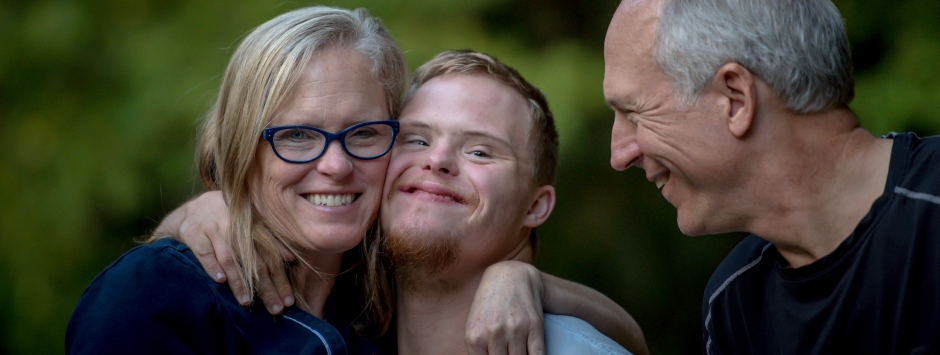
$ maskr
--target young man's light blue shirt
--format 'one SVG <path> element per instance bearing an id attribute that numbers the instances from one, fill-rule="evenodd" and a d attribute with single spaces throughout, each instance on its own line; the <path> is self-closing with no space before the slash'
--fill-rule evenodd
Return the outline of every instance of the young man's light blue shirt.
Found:
<path id="1" fill-rule="evenodd" d="M 632 355 L 629 351 L 601 333 L 585 321 L 574 317 L 550 314 L 544 314 L 545 343 L 547 355 L 569 355 L 592 354 L 615 355 Z"/>

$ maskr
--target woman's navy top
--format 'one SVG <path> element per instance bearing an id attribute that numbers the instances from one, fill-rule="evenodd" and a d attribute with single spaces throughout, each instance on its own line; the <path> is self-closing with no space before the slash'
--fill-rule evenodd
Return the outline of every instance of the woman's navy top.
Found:
<path id="1" fill-rule="evenodd" d="M 173 239 L 165 239 L 137 247 L 126 253 L 97 276 L 83 294 L 69 323 L 65 338 L 66 354 L 325 354 L 331 355 L 379 353 L 372 344 L 351 332 L 347 315 L 337 314 L 328 305 L 325 321 L 294 307 L 287 308 L 281 316 L 271 316 L 259 301 L 248 307 L 241 306 L 227 285 L 216 284 L 204 271 L 188 247 Z"/>

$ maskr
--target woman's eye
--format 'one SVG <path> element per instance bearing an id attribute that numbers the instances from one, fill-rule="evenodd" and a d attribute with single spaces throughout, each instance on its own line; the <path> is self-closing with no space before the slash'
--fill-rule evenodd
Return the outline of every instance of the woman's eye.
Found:
<path id="1" fill-rule="evenodd" d="M 378 134 L 374 129 L 370 128 L 363 128 L 350 133 L 349 135 L 350 137 L 361 138 L 369 138 L 377 135 Z"/>
<path id="2" fill-rule="evenodd" d="M 306 133 L 301 130 L 292 130 L 292 131 L 288 133 L 288 138 L 292 140 L 301 140 L 305 138 L 306 138 Z"/>
<path id="3" fill-rule="evenodd" d="M 477 151 L 473 151 L 470 153 L 472 156 L 484 158 L 489 156 L 488 154 L 482 151 L 476 150 Z"/>

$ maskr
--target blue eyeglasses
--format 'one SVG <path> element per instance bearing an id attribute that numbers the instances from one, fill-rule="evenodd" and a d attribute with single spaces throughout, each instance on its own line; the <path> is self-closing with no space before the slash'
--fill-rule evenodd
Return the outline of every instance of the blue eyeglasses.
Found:
<path id="1" fill-rule="evenodd" d="M 310 162 L 322 156 L 331 142 L 338 139 L 344 151 L 352 157 L 363 160 L 369 160 L 381 157 L 389 152 L 394 142 L 399 129 L 399 122 L 392 120 L 365 122 L 353 125 L 335 133 L 308 126 L 278 126 L 265 128 L 262 132 L 262 138 L 269 142 L 276 155 L 285 162 L 298 164 Z"/>

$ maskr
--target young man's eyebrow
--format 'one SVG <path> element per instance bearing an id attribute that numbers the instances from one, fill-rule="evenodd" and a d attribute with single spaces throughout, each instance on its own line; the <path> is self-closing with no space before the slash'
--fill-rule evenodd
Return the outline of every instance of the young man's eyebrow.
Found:
<path id="1" fill-rule="evenodd" d="M 433 129 L 434 127 L 430 124 L 426 122 L 418 120 L 410 120 L 407 122 L 400 122 L 400 125 L 403 126 L 409 127 L 420 128 Z"/>
<path id="2" fill-rule="evenodd" d="M 507 140 L 501 137 L 496 136 L 488 132 L 476 130 L 464 130 L 457 133 L 464 135 L 484 138 L 496 141 L 502 145 L 511 150 L 515 148 L 512 143 Z"/>
<path id="3" fill-rule="evenodd" d="M 455 135 L 461 135 L 478 137 L 495 141 L 503 145 L 508 149 L 513 150 L 514 146 L 509 140 L 492 134 L 488 132 L 479 130 L 460 130 L 455 132 Z M 408 120 L 410 121 L 400 124 L 404 127 L 411 128 L 419 128 L 433 130 L 437 131 L 438 129 L 433 125 L 427 122 L 419 120 Z"/>

